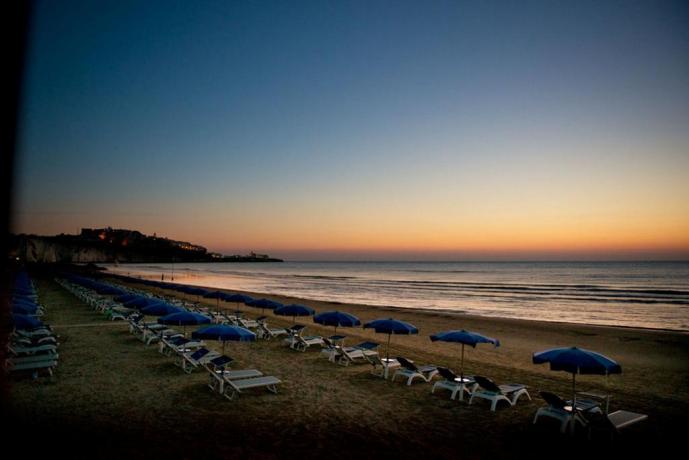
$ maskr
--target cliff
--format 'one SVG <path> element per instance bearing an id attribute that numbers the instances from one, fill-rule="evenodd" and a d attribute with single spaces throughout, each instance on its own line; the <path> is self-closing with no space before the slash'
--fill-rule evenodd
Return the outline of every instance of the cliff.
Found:
<path id="1" fill-rule="evenodd" d="M 282 262 L 282 260 L 254 254 L 247 256 L 226 256 L 208 253 L 204 247 L 188 243 L 155 236 L 149 237 L 136 231 L 104 229 L 97 230 L 83 229 L 81 235 L 40 236 L 32 235 L 12 235 L 10 256 L 29 263 L 126 263 L 147 262 L 151 263 L 180 262 Z"/>

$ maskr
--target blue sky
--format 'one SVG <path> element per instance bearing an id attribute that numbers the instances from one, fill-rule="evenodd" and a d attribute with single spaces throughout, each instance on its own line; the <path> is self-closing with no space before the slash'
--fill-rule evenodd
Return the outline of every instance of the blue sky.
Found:
<path id="1" fill-rule="evenodd" d="M 689 187 L 689 135 L 689 12 L 684 2 L 420 2 L 393 1 L 233 2 L 101 2 L 45 1 L 36 3 L 24 93 L 15 205 L 15 230 L 42 234 L 71 233 L 82 227 L 111 225 L 193 241 L 221 252 L 269 251 L 286 256 L 355 252 L 375 257 L 417 252 L 534 254 L 578 248 L 593 257 L 637 250 L 665 255 L 689 250 Z"/>

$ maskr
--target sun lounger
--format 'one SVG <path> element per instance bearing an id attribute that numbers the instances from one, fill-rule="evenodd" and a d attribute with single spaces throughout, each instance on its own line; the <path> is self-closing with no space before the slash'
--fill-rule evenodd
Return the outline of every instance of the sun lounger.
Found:
<path id="1" fill-rule="evenodd" d="M 481 398 L 491 401 L 491 411 L 495 411 L 498 402 L 503 400 L 508 402 L 512 406 L 516 404 L 520 396 L 526 395 L 530 401 L 531 399 L 525 385 L 519 384 L 510 384 L 498 385 L 488 378 L 480 376 L 475 376 L 474 378 L 479 387 L 472 392 L 469 404 L 472 404 L 474 398 Z"/>
<path id="2" fill-rule="evenodd" d="M 249 319 L 241 318 L 237 318 L 238 325 L 247 329 L 254 329 L 258 327 L 260 325 L 257 321 Z"/>
<path id="3" fill-rule="evenodd" d="M 287 338 L 285 338 L 283 342 L 288 346 L 292 347 L 296 341 L 296 336 L 300 335 L 304 330 L 307 327 L 303 325 L 294 325 L 287 329 Z"/>
<path id="4" fill-rule="evenodd" d="M 338 364 L 347 366 L 351 364 L 362 363 L 370 363 L 369 357 L 378 356 L 378 351 L 376 350 L 377 344 L 370 342 L 364 342 L 356 346 L 350 347 L 342 347 L 336 346 L 336 352 L 339 353 L 337 361 Z"/>
<path id="5" fill-rule="evenodd" d="M 555 394 L 545 391 L 541 391 L 540 395 L 549 405 L 537 409 L 533 422 L 535 425 L 540 417 L 547 417 L 557 419 L 560 423 L 560 432 L 565 433 L 568 425 L 571 423 L 580 423 L 583 427 L 587 423 L 581 414 L 588 412 L 602 412 L 598 402 L 582 399 L 577 399 L 576 411 L 573 411 L 571 401 L 565 401 Z"/>
<path id="6" fill-rule="evenodd" d="M 49 354 L 46 353 L 42 354 L 10 357 L 6 360 L 14 365 L 29 363 L 36 363 L 46 361 L 55 361 L 59 358 L 59 354 L 55 353 L 51 353 Z"/>
<path id="7" fill-rule="evenodd" d="M 272 338 L 277 337 L 281 335 L 288 335 L 288 330 L 284 328 L 269 328 L 266 322 L 260 319 L 256 321 L 258 325 L 257 330 L 257 336 L 262 339 L 269 340 Z"/>
<path id="8" fill-rule="evenodd" d="M 218 392 L 220 394 L 224 393 L 226 384 L 231 381 L 250 378 L 254 378 L 263 376 L 262 372 L 255 369 L 229 370 L 221 369 L 213 369 L 206 367 L 209 371 L 210 379 L 208 386 L 214 391 Z"/>
<path id="9" fill-rule="evenodd" d="M 146 345 L 150 345 L 161 340 L 161 339 L 166 338 L 182 337 L 184 335 L 173 329 L 169 329 L 165 326 L 161 325 L 164 328 L 146 328 L 144 336 L 142 338 Z"/>
<path id="10" fill-rule="evenodd" d="M 16 329 L 15 332 L 16 334 L 31 338 L 49 336 L 53 336 L 54 334 L 53 330 L 49 326 L 46 326 L 33 329 Z"/>
<path id="11" fill-rule="evenodd" d="M 396 359 L 392 358 L 383 358 L 376 354 L 377 355 L 364 355 L 365 359 L 372 365 L 373 369 L 371 370 L 371 374 L 386 379 L 388 378 L 390 370 L 400 368 L 400 363 Z"/>
<path id="12" fill-rule="evenodd" d="M 206 345 L 204 341 L 189 339 L 183 336 L 174 336 L 169 338 L 165 337 L 161 338 L 159 346 L 159 352 L 168 356 L 174 353 L 185 353 L 191 351 L 193 351 Z"/>
<path id="13" fill-rule="evenodd" d="M 615 435 L 619 435 L 621 431 L 626 428 L 648 419 L 648 415 L 624 410 L 618 410 L 606 415 L 601 411 L 593 413 L 582 414 L 588 428 L 588 438 L 591 439 L 593 431 L 601 431 L 609 433 L 611 442 L 614 439 Z"/>
<path id="14" fill-rule="evenodd" d="M 271 376 L 262 376 L 260 377 L 243 379 L 239 380 L 226 380 L 227 386 L 222 393 L 227 399 L 231 400 L 240 395 L 243 390 L 262 387 L 273 393 L 277 394 L 277 385 L 282 382 L 277 377 Z"/>
<path id="15" fill-rule="evenodd" d="M 47 360 L 14 364 L 11 360 L 6 360 L 5 365 L 6 372 L 20 372 L 27 371 L 31 372 L 33 380 L 34 379 L 38 378 L 40 371 L 46 371 L 51 379 L 52 379 L 54 369 L 56 368 L 58 363 L 57 359 L 52 360 Z"/>
<path id="16" fill-rule="evenodd" d="M 23 355 L 29 355 L 51 353 L 57 353 L 57 346 L 54 344 L 45 344 L 39 345 L 25 346 L 21 344 L 15 344 L 13 345 L 8 345 L 8 351 L 12 354 L 16 356 Z"/>
<path id="17" fill-rule="evenodd" d="M 32 338 L 17 336 L 10 337 L 13 344 L 20 345 L 26 347 L 30 347 L 50 344 L 55 345 L 59 345 L 55 336 L 43 336 L 39 338 Z"/>
<path id="18" fill-rule="evenodd" d="M 407 385 L 411 385 L 414 379 L 419 378 L 426 382 L 430 382 L 434 376 L 438 374 L 437 366 L 431 365 L 427 365 L 419 367 L 412 363 L 414 362 L 403 357 L 396 357 L 397 361 L 400 363 L 401 367 L 394 372 L 392 379 L 393 383 L 398 375 L 407 378 Z"/>
<path id="19" fill-rule="evenodd" d="M 293 349 L 304 352 L 306 351 L 306 349 L 313 345 L 324 345 L 323 337 L 319 336 L 312 336 L 304 337 L 298 334 L 294 335 L 294 340 L 291 346 Z"/>
<path id="20" fill-rule="evenodd" d="M 451 393 L 451 399 L 454 400 L 458 394 L 459 396 L 459 401 L 463 401 L 465 391 L 469 396 L 478 386 L 473 377 L 465 375 L 463 379 L 448 368 L 438 367 L 438 373 L 443 379 L 435 382 L 430 393 L 434 393 L 437 388 L 449 390 Z"/>
<path id="21" fill-rule="evenodd" d="M 200 349 L 180 354 L 180 359 L 178 364 L 186 373 L 190 373 L 198 367 L 210 362 L 211 360 L 220 356 L 218 352 L 208 350 L 207 348 L 200 348 Z"/>

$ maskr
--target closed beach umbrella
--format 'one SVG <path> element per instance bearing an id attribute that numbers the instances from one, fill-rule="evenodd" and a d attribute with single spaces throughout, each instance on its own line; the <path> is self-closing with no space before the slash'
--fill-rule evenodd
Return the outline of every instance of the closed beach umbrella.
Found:
<path id="1" fill-rule="evenodd" d="M 263 298 L 261 299 L 253 300 L 246 303 L 246 305 L 257 308 L 261 308 L 263 314 L 266 308 L 274 310 L 283 306 L 283 304 L 278 302 Z"/>
<path id="2" fill-rule="evenodd" d="M 317 314 L 313 318 L 313 322 L 324 325 L 334 326 L 336 334 L 337 327 L 352 327 L 359 326 L 361 323 L 357 317 L 349 313 L 337 311 L 330 311 Z"/>
<path id="3" fill-rule="evenodd" d="M 41 321 L 32 316 L 22 314 L 18 314 L 12 313 L 12 321 L 16 329 L 33 329 L 45 326 Z"/>
<path id="4" fill-rule="evenodd" d="M 315 310 L 309 307 L 303 305 L 295 304 L 291 304 L 275 309 L 274 312 L 275 315 L 284 316 L 293 316 L 293 324 L 296 320 L 296 316 L 311 316 L 315 314 Z"/>
<path id="5" fill-rule="evenodd" d="M 206 324 L 211 322 L 211 319 L 201 314 L 185 311 L 181 311 L 164 316 L 158 319 L 158 323 L 168 325 L 172 325 L 183 326 L 183 334 L 186 335 L 186 326 L 191 325 Z"/>
<path id="6" fill-rule="evenodd" d="M 431 342 L 439 341 L 457 343 L 461 343 L 461 359 L 460 376 L 462 383 L 464 380 L 463 368 L 464 362 L 464 349 L 465 345 L 471 345 L 474 349 L 478 343 L 489 343 L 497 347 L 501 346 L 499 340 L 487 337 L 480 334 L 463 330 L 451 330 L 453 331 L 441 332 L 430 336 Z"/>
<path id="7" fill-rule="evenodd" d="M 222 342 L 222 351 L 224 355 L 225 343 L 228 341 L 256 341 L 256 334 L 249 330 L 240 326 L 226 325 L 215 325 L 202 328 L 196 331 L 192 332 L 192 339 L 214 340 Z"/>
<path id="8" fill-rule="evenodd" d="M 620 374 L 622 371 L 621 366 L 613 360 L 599 353 L 575 347 L 566 347 L 547 350 L 533 354 L 532 360 L 534 364 L 550 363 L 550 370 L 568 372 L 572 374 L 572 389 L 573 393 L 572 402 L 574 408 L 576 401 L 576 374 L 588 374 L 601 375 Z"/>
<path id="9" fill-rule="evenodd" d="M 386 347 L 386 360 L 389 360 L 389 346 L 392 333 L 393 334 L 403 335 L 418 334 L 418 329 L 414 326 L 403 321 L 387 318 L 389 319 L 379 319 L 367 323 L 362 327 L 366 328 L 370 328 L 374 329 L 376 333 L 384 333 L 388 334 L 388 339 Z"/>

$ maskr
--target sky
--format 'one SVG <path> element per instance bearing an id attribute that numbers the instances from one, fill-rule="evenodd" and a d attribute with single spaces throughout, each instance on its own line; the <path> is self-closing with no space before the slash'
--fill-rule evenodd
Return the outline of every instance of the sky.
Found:
<path id="1" fill-rule="evenodd" d="M 20 118 L 19 144 L 14 189 L 13 231 L 46 235 L 77 232 L 83 227 L 127 228 L 198 244 L 224 254 L 263 252 L 292 260 L 608 260 L 689 259 L 689 3 L 638 1 L 261 1 L 76 2 L 39 0 L 34 8 Z"/>

